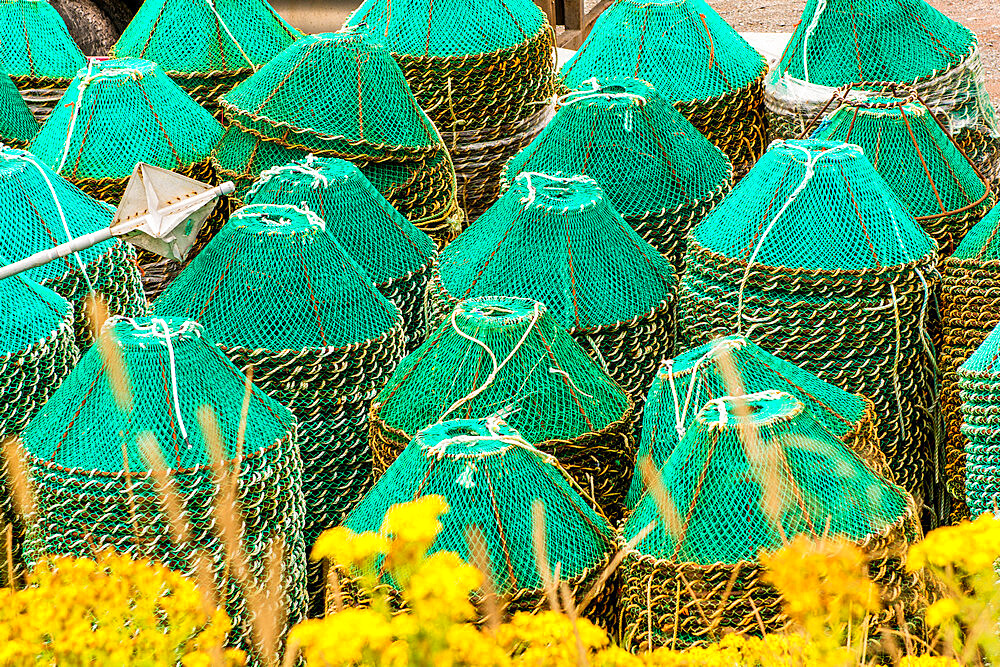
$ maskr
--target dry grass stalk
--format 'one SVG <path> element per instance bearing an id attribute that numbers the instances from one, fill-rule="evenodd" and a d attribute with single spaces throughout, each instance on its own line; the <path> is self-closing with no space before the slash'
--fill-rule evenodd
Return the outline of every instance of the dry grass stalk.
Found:
<path id="1" fill-rule="evenodd" d="M 573 632 L 577 650 L 577 661 L 578 667 L 589 667 L 589 661 L 587 655 L 587 651 L 581 639 L 577 625 L 577 621 L 578 617 L 575 610 L 576 606 L 573 600 L 572 594 L 567 583 L 561 580 L 559 590 L 561 594 L 562 602 L 566 614 L 570 621 Z"/>
<path id="2" fill-rule="evenodd" d="M 471 525 L 466 528 L 466 540 L 473 564 L 480 572 L 482 577 L 480 612 L 486 620 L 486 628 L 495 635 L 499 629 L 501 621 L 501 614 L 495 587 L 492 568 L 486 544 L 480 528 L 475 525 Z"/>
<path id="3" fill-rule="evenodd" d="M 187 545 L 190 541 L 187 521 L 183 517 L 183 505 L 173 483 L 173 478 L 163 460 L 158 443 L 154 435 L 148 431 L 138 435 L 137 444 L 154 481 L 156 490 L 163 510 L 167 517 L 173 540 L 179 546 Z"/>
<path id="4" fill-rule="evenodd" d="M 97 294 L 91 294 L 87 300 L 87 307 L 94 340 L 107 372 L 114 397 L 117 405 L 122 411 L 129 412 L 133 409 L 133 396 L 128 372 L 114 333 L 110 328 L 106 329 L 103 327 L 108 319 L 108 311 L 102 299 Z"/>
<path id="5" fill-rule="evenodd" d="M 10 438 L 4 443 L 3 452 L 8 473 L 8 480 L 15 509 L 21 517 L 25 518 L 34 514 L 35 508 L 34 497 L 29 477 L 25 463 L 23 446 L 19 438 Z"/>
<path id="6" fill-rule="evenodd" d="M 553 577 L 547 557 L 545 514 L 544 504 L 537 500 L 532 503 L 532 513 L 533 543 L 536 561 L 550 608 L 557 613 L 561 611 L 556 591 L 555 581 L 559 576 Z"/>

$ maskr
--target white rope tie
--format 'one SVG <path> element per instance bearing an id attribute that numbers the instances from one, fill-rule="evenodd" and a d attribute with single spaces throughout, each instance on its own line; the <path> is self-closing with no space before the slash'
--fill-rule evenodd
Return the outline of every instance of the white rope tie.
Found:
<path id="1" fill-rule="evenodd" d="M 626 92 L 612 92 L 599 86 L 596 78 L 592 78 L 585 81 L 580 85 L 591 84 L 591 90 L 575 90 L 556 98 L 556 106 L 567 106 L 590 99 L 601 98 L 611 100 L 622 99 L 634 102 L 634 106 L 630 105 L 624 117 L 625 132 L 632 132 L 633 127 L 635 106 L 642 108 L 648 101 L 642 95 Z"/>
<path id="2" fill-rule="evenodd" d="M 277 227 L 286 226 L 292 222 L 289 218 L 273 217 L 262 212 L 266 207 L 276 206 L 291 209 L 303 216 L 309 225 L 325 231 L 325 220 L 307 208 L 304 202 L 302 207 L 289 204 L 272 205 L 268 204 L 253 204 L 244 207 L 232 215 L 231 219 L 240 220 L 247 218 L 257 218 L 262 222 Z"/>
<path id="3" fill-rule="evenodd" d="M 273 177 L 287 173 L 296 173 L 305 175 L 312 178 L 310 186 L 313 190 L 317 190 L 321 187 L 326 188 L 330 187 L 330 178 L 315 167 L 316 155 L 308 154 L 303 161 L 289 164 L 276 166 L 262 172 L 257 181 L 247 194 L 247 199 L 251 199 L 259 192 L 263 185 L 270 181 Z M 346 174 L 343 180 L 347 181 L 351 174 Z"/>
<path id="4" fill-rule="evenodd" d="M 219 23 L 244 58 L 253 69 L 256 65 L 244 50 L 239 42 L 235 37 L 226 24 L 224 20 L 216 9 L 214 0 L 205 0 L 206 3 L 215 15 Z"/>
<path id="5" fill-rule="evenodd" d="M 78 93 L 76 101 L 73 106 L 70 122 L 68 126 L 67 134 L 59 164 L 55 171 L 57 174 L 61 174 L 67 159 L 71 141 L 74 133 L 82 98 L 86 89 L 94 79 L 92 72 L 93 64 L 98 61 L 92 58 L 88 58 L 87 73 L 78 84 Z"/>
<path id="6" fill-rule="evenodd" d="M 528 198 L 522 201 L 527 206 L 533 205 L 536 195 L 536 189 L 532 181 L 534 179 L 542 179 L 554 183 L 566 185 L 576 182 L 587 182 L 593 180 L 586 176 L 579 175 L 568 177 L 561 177 L 539 172 L 521 172 L 516 176 L 515 181 L 524 180 L 528 191 Z"/>
<path id="7" fill-rule="evenodd" d="M 818 0 L 815 12 L 810 23 L 805 31 L 803 41 L 803 70 L 804 80 L 808 83 L 810 79 L 809 77 L 808 56 L 808 44 L 813 31 L 815 30 L 822 14 L 825 10 L 827 5 L 827 0 Z"/>
<path id="8" fill-rule="evenodd" d="M 163 318 L 151 318 L 149 326 L 143 326 L 138 324 L 134 318 L 112 318 L 108 324 L 123 320 L 129 322 L 136 330 L 135 336 L 151 336 L 163 340 L 168 352 L 173 406 L 182 438 L 187 442 L 188 435 L 180 409 L 176 362 L 171 339 L 174 334 L 184 334 L 195 330 L 198 325 L 193 322 L 186 322 L 175 332 L 171 332 L 169 325 Z M 159 331 L 162 326 L 162 333 Z M 188 447 L 192 446 L 188 443 Z"/>

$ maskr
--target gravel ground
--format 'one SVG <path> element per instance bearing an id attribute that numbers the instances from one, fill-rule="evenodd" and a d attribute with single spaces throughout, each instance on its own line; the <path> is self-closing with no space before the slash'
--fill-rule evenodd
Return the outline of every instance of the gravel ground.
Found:
<path id="1" fill-rule="evenodd" d="M 1000 12 L 989 9 L 991 5 L 987 0 L 930 0 L 931 4 L 949 16 L 965 24 L 977 33 L 979 37 L 988 89 L 993 97 L 1000 101 Z M 740 32 L 792 32 L 798 22 L 806 0 L 709 0 L 715 9 Z M 314 32 L 337 29 L 351 10 L 358 4 L 358 0 L 272 0 L 272 4 L 290 22 L 303 30 Z"/>

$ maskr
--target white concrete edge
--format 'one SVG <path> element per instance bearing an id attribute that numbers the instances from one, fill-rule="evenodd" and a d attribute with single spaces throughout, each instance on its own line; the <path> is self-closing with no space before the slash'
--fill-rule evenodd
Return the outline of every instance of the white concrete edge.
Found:
<path id="1" fill-rule="evenodd" d="M 747 32 L 739 34 L 768 60 L 768 64 L 774 64 L 779 60 L 792 34 L 791 32 L 770 33 L 758 32 Z M 572 50 L 557 48 L 557 68 L 561 68 L 576 52 Z"/>

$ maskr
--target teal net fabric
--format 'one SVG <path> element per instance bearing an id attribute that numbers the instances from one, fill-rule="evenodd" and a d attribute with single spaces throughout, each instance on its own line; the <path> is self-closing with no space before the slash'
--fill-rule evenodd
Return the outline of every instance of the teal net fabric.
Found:
<path id="1" fill-rule="evenodd" d="M 685 274 L 679 289 L 680 344 L 699 345 L 721 335 L 740 332 L 770 352 L 849 392 L 872 399 L 881 422 L 882 448 L 898 483 L 926 500 L 934 490 L 929 483 L 936 437 L 932 419 L 936 401 L 935 354 L 930 334 L 931 300 L 938 279 L 936 246 L 857 147 L 832 141 L 807 140 L 776 143 L 732 193 L 690 234 Z"/>
<path id="2" fill-rule="evenodd" d="M 56 174 L 40 160 L 28 152 L 0 147 L 0 202 L 5 212 L 4 233 L 0 235 L 0 264 L 9 264 L 110 225 L 114 212 L 111 207 L 90 197 Z M 85 302 L 91 287 L 102 298 L 110 313 L 129 316 L 141 314 L 146 305 L 132 247 L 119 240 L 107 240 L 68 256 L 28 270 L 21 275 L 56 291 L 73 305 L 76 334 L 81 347 L 88 345 L 92 338 Z"/>
<path id="3" fill-rule="evenodd" d="M 531 444 L 556 458 L 602 508 L 620 508 L 635 459 L 632 437 L 632 401 L 538 302 L 510 297 L 483 297 L 462 301 L 419 349 L 405 357 L 373 403 L 371 442 L 377 471 L 385 470 L 421 428 L 449 418 L 484 418 L 499 414 Z"/>
<path id="4" fill-rule="evenodd" d="M 581 83 L 579 87 L 560 98 L 560 106 L 554 118 L 533 141 L 509 162 L 504 179 L 509 184 L 522 172 L 581 174 L 594 179 L 601 187 L 610 203 L 640 235 L 670 260 L 675 269 L 679 270 L 686 235 L 691 226 L 699 222 L 732 187 L 732 166 L 726 156 L 706 139 L 647 82 L 622 77 L 606 77 Z"/>
<path id="5" fill-rule="evenodd" d="M 985 512 L 994 512 L 997 504 L 1000 500 L 1000 476 L 997 471 L 1000 455 L 996 444 L 1000 439 L 1000 361 L 1000 328 L 995 328 L 957 371 L 959 395 L 961 399 L 961 434 L 964 440 L 964 498 L 969 514 L 974 518 Z"/>
<path id="6" fill-rule="evenodd" d="M 81 67 L 86 66 L 86 59 L 71 37 L 62 18 L 47 0 L 2 0 L 0 7 L 0 69 L 15 77 L 31 77 L 37 79 L 71 79 Z"/>
<path id="7" fill-rule="evenodd" d="M 637 455 L 637 467 L 628 496 L 628 506 L 635 508 L 646 488 L 639 466 L 647 456 L 659 470 L 691 426 L 702 407 L 712 400 L 735 393 L 756 393 L 769 390 L 784 391 L 802 402 L 809 415 L 862 459 L 874 471 L 891 481 L 891 472 L 879 447 L 874 406 L 865 398 L 845 391 L 792 364 L 769 353 L 743 336 L 734 335 L 717 339 L 664 362 L 653 381 L 644 413 L 642 436 Z"/>
<path id="8" fill-rule="evenodd" d="M 51 553 L 85 557 L 104 547 L 151 558 L 193 577 L 197 570 L 192 555 L 203 549 L 211 560 L 211 572 L 235 627 L 229 639 L 247 650 L 253 647 L 248 604 L 238 584 L 226 571 L 224 549 L 217 532 L 214 506 L 218 492 L 217 461 L 229 468 L 240 455 L 237 497 L 245 518 L 240 540 L 253 579 L 264 581 L 271 540 L 284 539 L 285 551 L 278 568 L 285 594 L 277 603 L 288 606 L 288 624 L 298 621 L 302 611 L 305 559 L 302 531 L 301 463 L 295 439 L 295 422 L 290 412 L 254 386 L 245 389 L 246 378 L 202 333 L 198 324 L 178 319 L 115 319 L 109 320 L 109 343 L 118 350 L 124 371 L 116 374 L 96 347 L 88 351 L 23 434 L 26 463 L 36 491 L 36 508 L 26 519 L 25 559 L 30 566 Z M 175 544 L 151 468 L 157 452 L 172 481 L 188 537 L 187 543 Z M 214 415 L 214 437 L 203 420 L 206 408 Z"/>
<path id="9" fill-rule="evenodd" d="M 372 531 L 389 537 L 383 528 L 384 516 L 391 507 L 429 495 L 443 496 L 450 510 L 441 517 L 442 529 L 427 552 L 452 551 L 468 562 L 475 562 L 466 537 L 470 526 L 481 531 L 497 594 L 515 599 L 514 607 L 536 607 L 544 600 L 543 581 L 534 553 L 533 504 L 540 502 L 544 508 L 546 557 L 551 569 L 558 567 L 558 577 L 576 587 L 586 580 L 594 581 L 611 556 L 615 534 L 605 518 L 593 510 L 567 474 L 553 458 L 537 450 L 501 419 L 452 419 L 423 428 L 342 524 L 356 533 Z"/>
<path id="10" fill-rule="evenodd" d="M 31 144 L 30 149 L 41 160 L 62 175 L 76 179 L 124 179 L 131 175 L 138 161 L 169 169 L 186 170 L 207 159 L 222 136 L 222 128 L 216 120 L 167 77 L 159 66 L 149 61 L 133 58 L 124 58 L 92 63 L 80 71 L 48 121 Z"/>
<path id="11" fill-rule="evenodd" d="M 15 148 L 25 148 L 38 131 L 39 124 L 12 81 L 8 75 L 0 71 L 0 142 Z"/>

